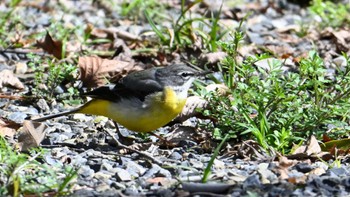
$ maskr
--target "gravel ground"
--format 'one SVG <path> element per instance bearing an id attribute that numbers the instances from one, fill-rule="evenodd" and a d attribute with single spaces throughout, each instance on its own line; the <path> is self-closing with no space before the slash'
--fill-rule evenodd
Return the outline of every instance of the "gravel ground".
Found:
<path id="1" fill-rule="evenodd" d="M 55 119 L 45 122 L 48 126 L 42 146 L 50 150 L 44 157 L 47 164 L 60 166 L 69 165 L 79 167 L 73 196 L 267 196 L 350 196 L 350 169 L 346 158 L 338 167 L 331 167 L 332 161 L 318 161 L 311 158 L 290 158 L 278 155 L 271 156 L 263 152 L 255 153 L 256 144 L 250 141 L 239 144 L 228 143 L 214 162 L 209 183 L 200 184 L 203 172 L 211 157 L 211 153 L 203 148 L 205 143 L 185 136 L 200 135 L 195 127 L 196 119 L 191 119 L 179 126 L 165 127 L 156 132 L 175 140 L 173 136 L 179 136 L 177 147 L 169 148 L 153 137 L 148 140 L 141 140 L 139 136 L 120 127 L 121 133 L 126 136 L 117 135 L 114 123 L 105 118 L 77 114 L 72 116 Z M 249 12 L 253 12 L 244 25 L 246 30 L 246 45 L 239 51 L 246 56 L 261 52 L 261 45 L 273 52 L 277 56 L 289 55 L 284 64 L 285 71 L 290 72 L 297 69 L 292 57 L 305 57 L 308 52 L 316 46 L 325 61 L 330 77 L 335 74 L 335 66 L 341 67 L 347 63 L 340 53 L 340 48 L 349 50 L 350 46 L 342 42 L 335 30 L 327 28 L 320 32 L 310 29 L 307 36 L 300 38 L 296 34 L 300 29 L 299 23 L 313 20 L 307 9 L 285 1 L 279 1 L 272 5 L 265 1 L 246 1 L 246 3 L 231 7 L 225 4 L 222 13 L 222 23 L 235 28 L 239 23 L 234 18 L 243 16 Z M 81 25 L 90 23 L 99 28 L 114 28 L 138 36 L 144 31 L 150 29 L 149 25 L 140 24 L 127 26 L 128 22 L 121 20 L 119 15 L 111 13 L 109 8 L 93 5 L 87 1 L 58 1 L 67 8 L 71 8 L 70 12 L 64 14 L 63 6 L 47 1 L 45 5 L 50 11 L 32 6 L 22 6 L 19 16 L 28 29 L 23 34 L 28 35 L 36 31 L 44 31 L 52 19 L 58 19 L 65 25 Z M 0 115 L 18 123 L 44 112 L 54 113 L 63 110 L 60 104 L 48 104 L 43 99 L 31 104 L 0 99 Z M 2 50 L 0 54 L 0 71 L 6 69 L 18 69 L 18 63 L 27 63 L 28 59 L 22 53 Z M 128 150 L 116 148 L 116 143 L 110 134 L 125 144 L 143 152 L 145 155 L 133 153 Z M 214 11 L 219 9 L 220 5 L 216 5 L 214 1 L 204 1 L 206 5 L 210 5 Z M 268 61 L 261 61 L 255 65 L 264 68 L 268 67 Z M 22 81 L 31 77 L 26 75 L 21 77 Z M 9 9 L 0 4 L 0 10 Z M 31 90 L 30 83 L 26 83 L 27 89 Z M 125 137 L 131 135 L 136 139 Z M 38 0 L 36 4 L 43 6 Z M 3 92 L 10 91 L 3 88 Z M 242 153 L 253 152 L 247 155 Z"/>

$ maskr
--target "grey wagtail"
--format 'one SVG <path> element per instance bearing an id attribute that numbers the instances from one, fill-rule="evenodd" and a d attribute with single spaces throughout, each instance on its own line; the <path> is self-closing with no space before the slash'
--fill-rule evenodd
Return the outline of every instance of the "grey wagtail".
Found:
<path id="1" fill-rule="evenodd" d="M 73 113 L 81 113 L 95 115 L 101 115 L 110 118 L 130 130 L 138 132 L 150 132 L 164 126 L 177 116 L 182 110 L 185 104 L 190 86 L 196 77 L 207 74 L 210 72 L 196 70 L 184 64 L 175 64 L 161 68 L 153 68 L 141 71 L 134 72 L 123 78 L 113 85 L 102 86 L 90 92 L 83 94 L 92 98 L 89 102 L 75 109 L 68 111 L 46 116 L 32 120 L 35 121 L 41 121 Z"/>

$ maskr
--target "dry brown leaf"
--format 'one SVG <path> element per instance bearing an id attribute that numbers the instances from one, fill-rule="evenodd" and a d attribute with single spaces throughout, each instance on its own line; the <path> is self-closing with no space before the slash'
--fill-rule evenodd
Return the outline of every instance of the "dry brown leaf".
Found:
<path id="1" fill-rule="evenodd" d="M 305 146 L 301 146 L 296 149 L 293 153 L 293 154 L 287 156 L 288 158 L 293 159 L 297 159 L 301 160 L 303 159 L 310 158 L 311 155 L 316 155 L 322 152 L 320 145 L 319 145 L 317 140 L 315 136 L 311 136 L 311 137 L 307 145 Z"/>
<path id="2" fill-rule="evenodd" d="M 6 119 L 0 117 L 0 136 L 4 137 L 6 136 L 12 138 L 16 132 L 17 129 L 20 128 L 21 125 L 13 121 Z"/>
<path id="3" fill-rule="evenodd" d="M 318 176 L 319 176 L 326 173 L 325 169 L 321 167 L 318 167 L 314 169 L 309 172 L 309 174 L 314 174 Z"/>
<path id="4" fill-rule="evenodd" d="M 84 32 L 86 35 L 90 35 L 94 28 L 93 24 L 90 23 L 89 22 L 84 30 Z"/>
<path id="5" fill-rule="evenodd" d="M 280 27 L 276 29 L 278 31 L 276 32 L 283 33 L 298 32 L 300 32 L 301 28 L 301 26 L 296 24 L 291 24 L 293 25 L 289 25 L 282 27 Z"/>
<path id="6" fill-rule="evenodd" d="M 12 71 L 8 70 L 4 70 L 0 72 L 0 88 L 4 87 L 5 86 L 10 86 L 19 89 L 23 89 L 24 87 L 24 86 L 20 80 L 15 76 L 14 75 Z"/>
<path id="7" fill-rule="evenodd" d="M 164 182 L 164 180 L 168 179 L 165 177 L 153 177 L 155 178 L 150 178 L 146 180 L 148 183 L 154 183 L 158 184 Z"/>
<path id="8" fill-rule="evenodd" d="M 113 32 L 109 31 L 110 30 L 104 29 L 94 28 L 94 26 L 90 24 L 89 24 L 85 30 L 85 32 L 90 34 L 91 36 L 91 38 L 98 38 L 103 39 L 114 40 L 114 37 Z"/>
<path id="9" fill-rule="evenodd" d="M 45 124 L 37 122 L 27 121 L 27 120 L 23 122 L 23 126 L 19 134 L 18 139 L 18 147 L 19 147 L 21 151 L 26 151 L 31 148 L 36 147 L 38 147 L 44 138 L 46 134 L 45 130 L 47 127 Z"/>
<path id="10" fill-rule="evenodd" d="M 18 74 L 25 74 L 27 72 L 28 68 L 27 63 L 23 62 L 17 62 L 15 65 L 16 69 L 15 67 L 15 73 Z"/>
<path id="11" fill-rule="evenodd" d="M 322 138 L 322 142 L 327 142 L 332 140 L 327 134 L 323 134 Z"/>
<path id="12" fill-rule="evenodd" d="M 287 168 L 295 165 L 298 161 L 289 159 L 288 158 L 284 156 L 280 156 L 279 159 L 279 166 L 285 168 Z"/>
<path id="13" fill-rule="evenodd" d="M 192 140 L 194 139 L 196 134 L 195 129 L 195 128 L 187 126 L 181 126 L 177 127 L 170 133 L 165 137 L 166 141 L 170 142 L 175 144 L 181 142 L 179 141 L 188 140 Z"/>
<path id="14" fill-rule="evenodd" d="M 212 92 L 214 91 L 220 96 L 225 96 L 229 94 L 230 93 L 230 89 L 224 84 L 211 84 L 206 87 L 205 88 L 208 92 Z"/>
<path id="15" fill-rule="evenodd" d="M 309 141 L 307 146 L 302 146 L 296 149 L 293 154 L 302 153 L 306 153 L 308 155 L 317 154 L 321 152 L 321 147 L 319 145 L 317 140 L 315 136 L 311 136 L 310 141 Z"/>
<path id="16" fill-rule="evenodd" d="M 289 172 L 288 168 L 280 167 L 278 168 L 276 168 L 275 171 L 279 172 L 276 174 L 279 174 L 279 179 L 283 179 L 281 180 L 288 179 L 289 177 Z"/>
<path id="17" fill-rule="evenodd" d="M 196 110 L 197 109 L 204 109 L 207 107 L 208 103 L 208 101 L 207 101 L 201 97 L 197 96 L 191 96 L 187 98 L 186 103 L 182 111 L 172 122 L 174 122 L 178 123 L 183 122 L 188 119 L 192 117 L 201 117 L 201 113 Z"/>
<path id="18" fill-rule="evenodd" d="M 316 161 L 316 158 L 318 161 L 320 157 L 323 161 L 328 161 L 335 158 L 335 155 L 328 152 L 322 152 L 314 156 Z"/>
<path id="19" fill-rule="evenodd" d="M 284 46 L 270 45 L 266 45 L 265 47 L 274 54 L 279 57 L 285 54 L 294 54 L 292 53 L 296 51 L 291 47 Z"/>
<path id="20" fill-rule="evenodd" d="M 53 40 L 49 33 L 50 32 L 47 32 L 45 37 L 44 41 L 37 41 L 37 46 L 41 48 L 48 53 L 51 54 L 58 59 L 61 59 L 62 57 L 62 42 L 57 40 Z"/>
<path id="21" fill-rule="evenodd" d="M 310 159 L 309 158 L 311 157 L 306 153 L 294 153 L 290 155 L 285 156 L 289 159 L 302 160 Z M 304 148 L 305 150 L 305 146 L 303 146 Z"/>
<path id="22" fill-rule="evenodd" d="M 135 63 L 116 60 L 105 59 L 98 57 L 87 56 L 85 57 L 79 57 L 79 63 L 78 63 L 80 70 L 80 77 L 83 82 L 84 86 L 91 88 L 100 86 L 104 85 L 110 81 L 113 81 L 132 71 L 141 70 L 141 67 L 133 65 Z"/>
<path id="23" fill-rule="evenodd" d="M 346 30 L 339 30 L 341 31 L 333 32 L 332 33 L 336 40 L 336 44 L 338 51 L 347 52 L 350 50 L 350 47 L 348 43 L 350 42 L 350 32 Z"/>
<path id="24" fill-rule="evenodd" d="M 199 60 L 204 63 L 216 64 L 217 63 L 224 59 L 227 55 L 227 53 L 223 52 L 214 52 L 205 54 L 204 53 L 200 55 Z"/>
<path id="25" fill-rule="evenodd" d="M 118 38 L 125 40 L 136 41 L 141 41 L 141 38 L 138 36 L 131 33 L 127 31 L 120 30 L 116 30 L 115 32 Z M 114 29 L 109 28 L 110 31 L 114 31 Z"/>
<path id="26" fill-rule="evenodd" d="M 0 122 L 0 136 L 4 137 L 8 137 L 13 138 L 13 137 L 16 132 L 16 130 L 12 128 L 6 127 L 2 125 L 1 120 Z"/>
<path id="27" fill-rule="evenodd" d="M 239 144 L 236 145 L 239 145 L 238 153 L 242 158 L 251 159 L 259 159 L 263 160 L 268 159 L 267 154 L 263 148 L 256 142 L 252 140 L 246 140 Z"/>
<path id="28" fill-rule="evenodd" d="M 313 154 L 317 154 L 321 152 L 322 151 L 320 146 L 315 136 L 311 136 L 310 140 L 307 147 L 306 153 L 310 155 Z"/>
<path id="29" fill-rule="evenodd" d="M 211 118 L 209 117 L 204 117 L 201 113 L 196 110 L 199 109 L 207 109 L 208 105 L 208 101 L 198 96 L 191 96 L 187 98 L 186 103 L 182 111 L 169 125 L 171 125 L 174 123 L 180 123 L 192 117 L 195 117 L 204 119 Z M 223 84 L 209 84 L 205 89 L 209 92 L 215 91 L 218 95 L 223 96 L 228 94 L 229 90 L 229 88 Z"/>
<path id="30" fill-rule="evenodd" d="M 305 184 L 307 179 L 307 176 L 306 175 L 302 175 L 302 176 L 289 177 L 288 179 L 288 183 L 289 182 L 293 184 Z"/>
<path id="31" fill-rule="evenodd" d="M 85 33 L 92 35 L 91 36 L 91 38 L 99 38 L 108 39 L 113 41 L 116 38 L 123 39 L 125 42 L 125 40 L 136 41 L 141 41 L 141 38 L 138 36 L 130 33 L 126 31 L 121 30 L 117 28 L 112 27 L 105 29 L 107 28 L 95 28 L 92 24 L 88 24 L 85 30 L 84 29 Z"/>
<path id="32" fill-rule="evenodd" d="M 116 38 L 121 39 L 125 41 L 141 41 L 142 39 L 137 35 L 131 33 L 127 31 L 121 30 L 120 28 L 112 27 L 107 28 L 109 29 L 104 29 L 104 31 L 108 32 L 114 35 L 116 35 Z"/>
<path id="33" fill-rule="evenodd" d="M 335 43 L 338 52 L 348 52 L 350 49 L 349 43 L 350 39 L 350 34 L 348 30 L 341 30 L 337 31 L 334 29 L 330 27 L 326 27 L 320 34 L 319 37 L 326 39 L 332 38 L 332 43 Z M 316 40 L 318 39 L 313 39 Z"/>
<path id="34" fill-rule="evenodd" d="M 278 167 L 273 170 L 275 170 L 279 173 L 276 174 L 279 174 L 279 179 L 285 180 L 286 179 L 290 178 L 289 175 L 289 169 L 292 165 L 293 166 L 299 162 L 297 160 L 293 160 L 286 158 L 288 157 L 283 156 L 279 156 L 278 159 Z"/>

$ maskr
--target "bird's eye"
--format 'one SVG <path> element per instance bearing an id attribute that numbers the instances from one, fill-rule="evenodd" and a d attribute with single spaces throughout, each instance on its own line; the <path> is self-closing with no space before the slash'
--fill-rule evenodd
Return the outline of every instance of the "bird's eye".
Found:
<path id="1" fill-rule="evenodd" d="M 180 72 L 180 76 L 184 78 L 189 78 L 187 77 L 193 76 L 193 73 L 186 72 L 182 72 L 181 74 Z"/>

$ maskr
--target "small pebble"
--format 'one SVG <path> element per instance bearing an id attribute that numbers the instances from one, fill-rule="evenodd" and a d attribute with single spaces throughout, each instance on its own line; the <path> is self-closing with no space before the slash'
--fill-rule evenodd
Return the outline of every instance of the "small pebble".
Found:
<path id="1" fill-rule="evenodd" d="M 121 168 L 116 168 L 116 174 L 115 174 L 117 181 L 121 181 L 125 182 L 126 181 L 130 181 L 132 180 L 131 176 L 128 171 Z"/>

